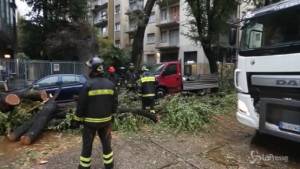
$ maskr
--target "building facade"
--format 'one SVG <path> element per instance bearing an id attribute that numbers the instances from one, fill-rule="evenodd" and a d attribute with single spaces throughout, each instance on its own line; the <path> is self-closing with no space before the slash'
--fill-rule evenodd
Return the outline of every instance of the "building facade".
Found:
<path id="1" fill-rule="evenodd" d="M 92 18 L 91 20 L 97 31 L 101 37 L 106 39 L 113 40 L 114 40 L 114 0 L 92 0 L 91 4 L 92 14 L 91 13 Z"/>
<path id="2" fill-rule="evenodd" d="M 188 4 L 183 0 L 158 0 L 153 8 L 144 36 L 144 53 L 143 62 L 146 64 L 154 64 L 168 61 L 181 60 L 183 65 L 190 63 L 194 63 L 198 73 L 203 74 L 209 73 L 209 69 L 208 62 L 202 48 L 201 43 L 196 43 L 187 37 L 186 35 L 190 30 L 188 26 L 189 21 L 194 18 L 188 15 Z M 114 10 L 107 10 L 112 14 L 106 14 L 109 20 L 114 20 L 113 28 L 109 26 L 110 31 L 114 30 L 113 41 L 116 46 L 122 48 L 130 48 L 132 44 L 137 25 L 147 0 L 114 0 L 113 5 Z M 108 17 L 114 17 L 111 19 Z"/>
<path id="3" fill-rule="evenodd" d="M 14 56 L 16 45 L 16 7 L 15 0 L 0 0 L 0 58 L 10 58 Z"/>

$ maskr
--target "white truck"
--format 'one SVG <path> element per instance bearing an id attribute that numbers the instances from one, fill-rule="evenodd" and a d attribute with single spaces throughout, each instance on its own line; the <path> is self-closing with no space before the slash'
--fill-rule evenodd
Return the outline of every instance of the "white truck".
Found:
<path id="1" fill-rule="evenodd" d="M 238 109 L 236 115 L 239 122 L 256 129 L 261 133 L 268 134 L 287 139 L 300 142 L 300 0 L 285 0 L 278 3 L 270 5 L 246 14 L 242 21 L 240 46 L 238 52 L 238 58 L 237 67 L 235 71 L 235 85 L 238 92 Z M 233 29 L 230 36 L 230 43 L 234 45 L 235 39 L 233 33 L 237 31 Z"/>

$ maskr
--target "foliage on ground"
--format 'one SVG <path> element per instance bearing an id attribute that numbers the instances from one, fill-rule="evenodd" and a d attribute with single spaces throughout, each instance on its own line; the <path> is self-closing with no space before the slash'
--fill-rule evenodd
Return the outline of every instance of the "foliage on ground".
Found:
<path id="1" fill-rule="evenodd" d="M 14 128 L 20 125 L 26 121 L 32 118 L 33 114 L 28 112 L 28 110 L 29 110 L 36 105 L 40 104 L 40 102 L 29 102 L 25 101 L 19 106 L 10 112 L 4 113 L 0 112 L 0 135 L 7 133 Z"/>
<path id="2" fill-rule="evenodd" d="M 161 118 L 161 122 L 158 124 L 160 127 L 167 128 L 176 132 L 196 132 L 200 130 L 209 125 L 212 120 L 212 116 L 219 114 L 226 113 L 234 111 L 236 104 L 236 94 L 230 93 L 220 92 L 220 93 L 203 96 L 193 95 L 195 94 L 187 95 L 177 94 L 168 96 L 158 101 L 159 103 L 156 107 Z M 150 125 L 154 124 L 148 121 L 143 118 L 132 115 L 116 116 L 114 120 L 114 130 L 131 131 L 129 132 L 141 130 L 145 125 Z M 121 97 L 122 102 L 126 105 L 132 107 L 137 107 L 142 106 L 126 97 L 124 97 L 128 99 L 122 100 L 125 99 Z"/>

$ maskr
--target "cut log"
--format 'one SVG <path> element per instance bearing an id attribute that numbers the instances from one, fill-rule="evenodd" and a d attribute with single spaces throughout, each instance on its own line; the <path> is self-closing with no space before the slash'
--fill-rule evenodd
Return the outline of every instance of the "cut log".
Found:
<path id="1" fill-rule="evenodd" d="M 47 95 L 46 91 L 42 90 L 28 89 L 23 89 L 21 90 L 14 91 L 10 92 L 13 93 L 17 95 L 21 98 L 24 99 L 28 99 L 34 101 L 47 101 L 45 100 L 49 99 L 48 94 Z"/>
<path id="2" fill-rule="evenodd" d="M 145 117 L 151 120 L 155 123 L 159 122 L 159 117 L 155 114 L 152 113 L 141 109 L 137 109 L 123 108 L 119 108 L 118 110 L 118 114 L 131 113 L 135 115 L 137 115 Z"/>
<path id="3" fill-rule="evenodd" d="M 25 145 L 29 145 L 33 143 L 38 137 L 42 132 L 43 130 L 47 125 L 49 121 L 53 118 L 57 108 L 57 104 L 55 100 L 58 96 L 60 92 L 60 90 L 57 92 L 56 92 L 55 96 L 48 100 L 40 111 L 37 113 L 36 118 L 35 118 L 33 123 L 26 133 L 21 137 L 21 143 Z"/>
<path id="4" fill-rule="evenodd" d="M 44 106 L 42 110 L 37 113 L 37 116 L 32 125 L 28 130 L 21 138 L 21 143 L 25 145 L 29 145 L 33 143 L 42 132 L 45 127 L 46 127 L 48 123 L 53 117 L 53 113 L 55 113 L 57 106 L 55 100 L 52 100 L 51 98 L 51 100 L 47 102 Z"/>
<path id="5" fill-rule="evenodd" d="M 0 97 L 0 111 L 4 112 L 8 112 L 8 111 L 12 110 L 13 107 L 19 105 L 20 103 L 20 98 L 15 94 L 1 94 Z"/>
<path id="6" fill-rule="evenodd" d="M 20 126 L 15 129 L 10 133 L 7 136 L 8 139 L 13 142 L 16 141 L 18 141 L 22 135 L 28 131 L 28 130 L 32 125 L 36 118 L 35 116 L 34 118 L 31 118 L 33 119 L 27 121 Z"/>

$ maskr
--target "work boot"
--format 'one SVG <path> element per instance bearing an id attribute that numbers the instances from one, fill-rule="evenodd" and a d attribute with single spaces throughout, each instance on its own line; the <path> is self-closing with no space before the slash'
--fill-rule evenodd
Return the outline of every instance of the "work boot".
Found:
<path id="1" fill-rule="evenodd" d="M 78 169 L 90 169 L 92 167 L 84 167 L 80 165 L 79 164 Z"/>
<path id="2" fill-rule="evenodd" d="M 113 169 L 114 167 L 114 163 L 109 164 L 105 165 L 105 169 Z"/>

